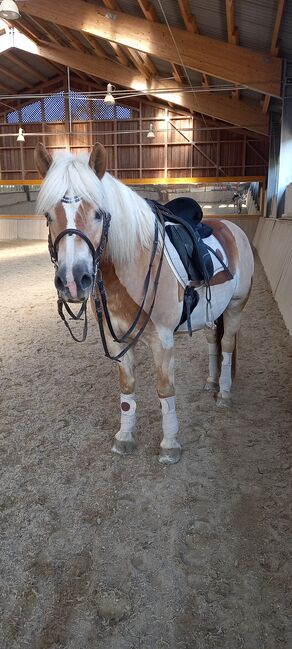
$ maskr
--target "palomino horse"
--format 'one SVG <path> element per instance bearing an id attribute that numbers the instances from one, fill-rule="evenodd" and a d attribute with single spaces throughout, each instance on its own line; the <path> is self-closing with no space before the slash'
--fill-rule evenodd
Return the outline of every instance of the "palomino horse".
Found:
<path id="1" fill-rule="evenodd" d="M 49 227 L 52 255 L 56 268 L 55 283 L 61 300 L 85 304 L 90 296 L 93 307 L 96 290 L 96 272 L 103 277 L 109 315 L 117 336 L 125 342 L 123 335 L 127 332 L 127 339 L 137 340 L 137 330 L 147 323 L 141 339 L 152 349 L 157 377 L 157 392 L 161 404 L 163 437 L 160 447 L 159 462 L 166 464 L 177 462 L 181 454 L 181 446 L 177 438 L 179 430 L 175 402 L 174 367 L 174 333 L 180 322 L 183 306 L 183 289 L 163 253 L 162 228 L 157 229 L 157 219 L 148 203 L 133 191 L 106 172 L 106 154 L 102 145 L 96 143 L 89 158 L 75 156 L 65 151 L 53 160 L 43 145 L 38 144 L 35 154 L 37 168 L 44 180 L 39 193 L 37 211 L 46 215 Z M 249 297 L 253 273 L 253 257 L 247 237 L 241 229 L 230 222 L 217 219 L 210 222 L 214 235 L 225 251 L 232 274 L 228 277 L 222 272 L 216 275 L 211 290 L 212 321 L 219 325 L 209 325 L 207 294 L 204 287 L 198 289 L 200 299 L 191 316 L 192 331 L 205 328 L 209 352 L 209 372 L 206 389 L 219 390 L 217 405 L 229 405 L 233 360 L 242 310 Z M 133 344 L 118 364 L 121 394 L 121 425 L 114 438 L 113 452 L 127 455 L 134 447 L 133 435 L 136 419 L 136 409 Z M 102 310 L 104 341 L 111 355 L 117 355 L 125 346 L 113 340 Z M 157 251 L 153 260 L 153 240 L 159 231 Z M 142 302 L 140 321 L 130 330 Z M 145 278 L 149 274 L 149 290 L 145 300 Z M 108 232 L 105 240 L 104 231 L 106 217 Z M 97 251 L 99 255 L 98 270 L 95 259 Z M 187 330 L 184 325 L 177 330 Z"/>

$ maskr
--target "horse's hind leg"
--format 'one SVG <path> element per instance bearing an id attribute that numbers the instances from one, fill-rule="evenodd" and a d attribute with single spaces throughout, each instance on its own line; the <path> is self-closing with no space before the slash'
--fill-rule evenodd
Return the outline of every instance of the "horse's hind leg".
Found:
<path id="1" fill-rule="evenodd" d="M 121 409 L 121 418 L 119 431 L 116 433 L 113 446 L 112 451 L 121 455 L 125 455 L 131 453 L 136 445 L 133 437 L 136 421 L 136 406 L 135 387 L 134 364 L 134 354 L 132 349 L 130 349 L 121 360 L 119 364 L 119 377 L 121 393 L 120 397 Z"/>
<path id="2" fill-rule="evenodd" d="M 207 380 L 204 389 L 208 391 L 214 392 L 218 392 L 219 388 L 219 377 L 220 371 L 218 354 L 217 331 L 216 329 L 212 329 L 205 327 L 205 334 L 208 344 L 209 366 L 209 371 Z"/>
<path id="3" fill-rule="evenodd" d="M 163 464 L 172 464 L 178 462 L 181 456 L 181 446 L 177 439 L 179 427 L 176 412 L 175 396 L 174 377 L 174 350 L 173 333 L 169 331 L 163 335 L 155 337 L 150 343 L 152 349 L 156 371 L 157 380 L 156 385 L 158 395 L 160 402 L 162 414 L 162 420 L 163 438 L 160 447 L 159 462 Z"/>
<path id="4" fill-rule="evenodd" d="M 218 396 L 217 405 L 220 406 L 229 406 L 231 402 L 231 391 L 233 376 L 235 372 L 236 335 L 240 326 L 242 310 L 246 301 L 247 300 L 241 301 L 234 299 L 231 301 L 223 315 L 224 327 L 224 332 L 221 342 L 222 356 L 221 369 L 219 381 L 219 385 L 220 391 Z"/>

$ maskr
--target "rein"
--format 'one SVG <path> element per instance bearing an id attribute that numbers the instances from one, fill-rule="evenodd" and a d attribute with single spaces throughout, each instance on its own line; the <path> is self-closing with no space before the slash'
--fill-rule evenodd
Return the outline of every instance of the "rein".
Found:
<path id="1" fill-rule="evenodd" d="M 96 249 L 90 240 L 80 229 L 68 228 L 59 233 L 54 242 L 52 240 L 50 230 L 48 236 L 48 247 L 51 260 L 56 269 L 58 268 L 58 245 L 62 237 L 75 235 L 80 237 L 87 243 L 93 259 L 93 280 L 91 294 L 93 299 L 101 337 L 105 355 L 112 360 L 119 361 L 137 341 L 144 331 L 151 317 L 155 302 L 163 259 L 165 236 L 165 228 L 163 216 L 158 208 L 155 218 L 155 226 L 154 237 L 149 267 L 144 281 L 143 298 L 134 320 L 126 333 L 121 336 L 117 336 L 112 325 L 107 303 L 107 298 L 100 266 L 100 262 L 107 243 L 111 217 L 109 213 L 101 212 L 100 216 L 103 220 L 102 234 L 99 245 Z M 77 316 L 73 313 L 68 304 L 58 293 L 57 307 L 59 316 L 64 323 L 74 341 L 79 342 L 84 342 L 87 336 L 88 329 L 87 310 L 87 299 L 83 302 Z M 115 356 L 110 354 L 104 330 L 103 315 L 104 315 L 109 331 L 114 341 L 121 344 L 127 341 L 137 325 L 142 315 L 149 288 L 153 265 L 157 251 L 159 239 L 159 230 L 157 214 L 161 225 L 162 233 L 162 249 L 153 284 L 153 299 L 145 320 L 132 340 Z M 81 320 L 84 313 L 84 325 L 81 339 L 76 338 L 63 312 L 64 307 L 72 320 Z M 72 198 L 64 196 L 61 202 L 68 203 L 81 201 L 78 195 Z"/>

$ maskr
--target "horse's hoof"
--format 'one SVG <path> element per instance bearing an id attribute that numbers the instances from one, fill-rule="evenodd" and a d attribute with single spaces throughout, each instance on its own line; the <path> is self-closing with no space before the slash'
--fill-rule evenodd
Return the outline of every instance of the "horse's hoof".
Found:
<path id="1" fill-rule="evenodd" d="M 232 402 L 231 397 L 225 397 L 223 398 L 219 393 L 216 403 L 217 407 L 221 409 L 227 409 L 231 408 L 232 404 Z"/>
<path id="2" fill-rule="evenodd" d="M 115 439 L 114 443 L 112 447 L 112 452 L 117 454 L 120 455 L 130 455 L 133 451 L 135 448 L 135 443 L 132 441 L 122 441 Z"/>
<path id="3" fill-rule="evenodd" d="M 161 448 L 158 460 L 160 464 L 163 464 L 168 465 L 177 463 L 180 461 L 182 452 L 180 447 L 176 447 L 178 448 L 167 449 L 165 448 Z"/>
<path id="4" fill-rule="evenodd" d="M 204 389 L 205 391 L 214 393 L 218 393 L 219 389 L 219 384 L 215 383 L 216 382 L 211 382 L 207 381 L 205 384 Z"/>

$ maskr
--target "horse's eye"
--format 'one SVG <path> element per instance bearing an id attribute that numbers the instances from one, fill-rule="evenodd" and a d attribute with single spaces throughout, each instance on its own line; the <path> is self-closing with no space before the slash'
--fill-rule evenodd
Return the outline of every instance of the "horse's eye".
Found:
<path id="1" fill-rule="evenodd" d="M 97 220 L 101 220 L 101 212 L 95 212 L 95 219 Z"/>

